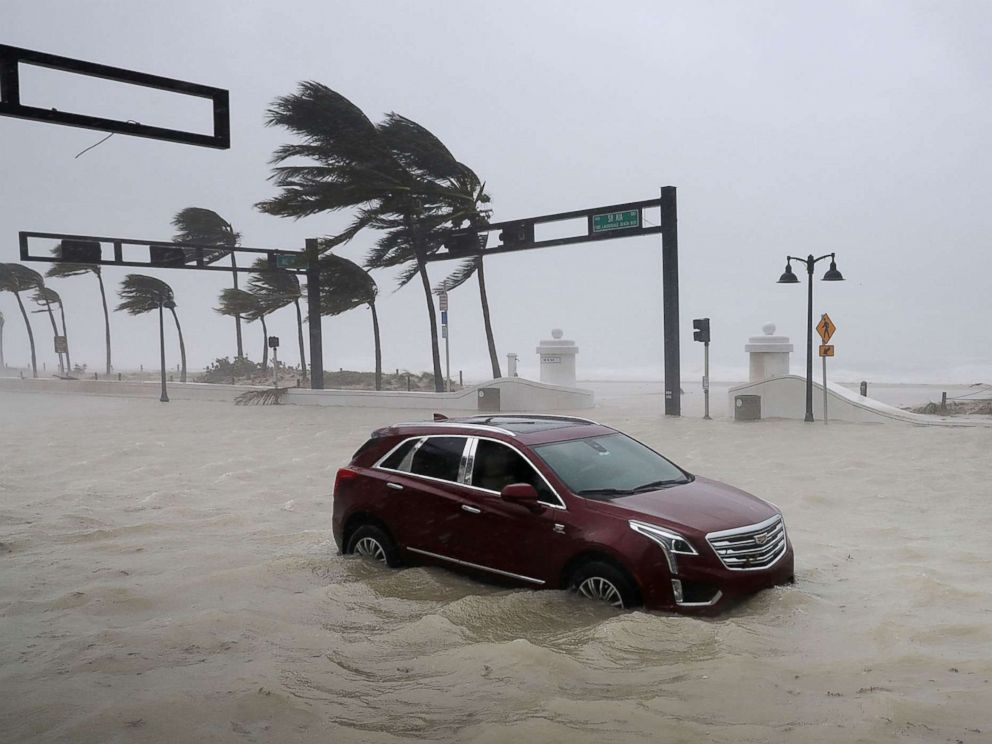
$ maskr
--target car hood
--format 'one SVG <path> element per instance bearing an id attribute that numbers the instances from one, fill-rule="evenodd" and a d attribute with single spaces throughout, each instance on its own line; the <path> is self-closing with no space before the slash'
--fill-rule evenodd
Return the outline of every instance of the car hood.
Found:
<path id="1" fill-rule="evenodd" d="M 689 483 L 612 499 L 609 504 L 625 511 L 627 519 L 643 519 L 649 522 L 660 521 L 674 528 L 681 527 L 684 531 L 706 533 L 745 526 L 763 521 L 778 514 L 778 510 L 767 502 L 742 490 L 717 481 L 697 476 Z"/>

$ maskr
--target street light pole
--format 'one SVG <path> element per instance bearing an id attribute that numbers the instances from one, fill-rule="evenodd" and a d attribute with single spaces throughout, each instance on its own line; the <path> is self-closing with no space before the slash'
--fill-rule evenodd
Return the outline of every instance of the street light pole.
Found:
<path id="1" fill-rule="evenodd" d="M 812 340 L 813 328 L 813 273 L 815 264 L 820 261 L 829 257 L 831 260 L 830 267 L 823 277 L 822 281 L 844 281 L 843 277 L 836 267 L 835 254 L 831 253 L 815 258 L 811 253 L 804 259 L 799 257 L 787 256 L 787 266 L 777 283 L 798 283 L 799 280 L 792 271 L 791 264 L 793 260 L 805 264 L 808 277 L 807 337 L 806 392 L 805 398 L 806 408 L 804 422 L 814 422 L 813 410 L 812 353 L 813 344 Z"/>

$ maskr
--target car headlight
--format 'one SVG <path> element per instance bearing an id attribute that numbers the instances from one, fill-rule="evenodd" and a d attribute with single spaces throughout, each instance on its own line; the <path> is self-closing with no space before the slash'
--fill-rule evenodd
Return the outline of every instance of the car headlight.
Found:
<path id="1" fill-rule="evenodd" d="M 631 529 L 650 539 L 663 548 L 672 574 L 678 573 L 675 555 L 699 555 L 692 545 L 686 538 L 679 534 L 653 525 L 633 520 L 628 522 Z"/>

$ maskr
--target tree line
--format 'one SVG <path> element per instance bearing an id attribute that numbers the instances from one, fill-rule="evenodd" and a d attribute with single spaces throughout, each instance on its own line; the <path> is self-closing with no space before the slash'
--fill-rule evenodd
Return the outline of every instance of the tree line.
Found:
<path id="1" fill-rule="evenodd" d="M 399 267 L 398 289 L 418 279 L 425 297 L 435 390 L 443 390 L 434 295 L 477 278 L 487 344 L 494 378 L 501 374 L 493 333 L 482 256 L 468 257 L 438 285 L 432 287 L 427 273 L 427 259 L 441 249 L 449 230 L 467 226 L 482 229 L 489 223 L 491 198 L 477 173 L 456 159 L 441 140 L 420 124 L 393 112 L 376 124 L 346 98 L 321 83 L 301 82 L 294 93 L 277 98 L 266 112 L 265 125 L 285 128 L 292 140 L 276 149 L 270 160 L 272 181 L 278 193 L 253 205 L 264 214 L 293 219 L 345 210 L 351 212 L 351 222 L 342 232 L 319 239 L 321 282 L 321 314 L 333 316 L 364 305 L 371 310 L 377 390 L 381 385 L 381 350 L 376 298 L 379 290 L 369 271 Z M 307 374 L 300 300 L 307 294 L 294 272 L 271 268 L 262 258 L 254 263 L 245 288 L 239 287 L 238 272 L 232 271 L 232 286 L 221 291 L 216 310 L 234 319 L 237 356 L 244 357 L 242 322 L 258 322 L 262 331 L 262 367 L 267 367 L 266 316 L 291 304 L 296 311 L 301 372 Z M 203 207 L 187 207 L 172 219 L 177 243 L 200 243 L 218 247 L 206 260 L 213 262 L 229 256 L 232 269 L 238 268 L 234 251 L 240 244 L 241 235 L 219 214 Z M 32 298 L 50 318 L 54 335 L 67 336 L 61 299 L 38 272 L 17 264 L 0 264 L 0 290 L 14 293 L 28 330 L 33 372 L 37 377 L 34 337 L 20 293 L 33 292 Z M 119 309 L 135 316 L 155 310 L 168 300 L 180 340 L 182 381 L 186 379 L 185 350 L 171 286 L 153 277 L 129 273 L 121 283 Z M 105 321 L 107 374 L 112 369 L 109 313 L 100 265 L 55 262 L 45 276 L 62 278 L 92 273 L 98 280 Z M 368 228 L 379 234 L 361 266 L 331 252 Z M 63 331 L 58 330 L 53 308 L 59 309 Z M 72 370 L 67 350 L 64 370 Z M 0 315 L 0 354 L 2 358 L 2 320 Z M 52 250 L 59 257 L 60 245 Z"/>

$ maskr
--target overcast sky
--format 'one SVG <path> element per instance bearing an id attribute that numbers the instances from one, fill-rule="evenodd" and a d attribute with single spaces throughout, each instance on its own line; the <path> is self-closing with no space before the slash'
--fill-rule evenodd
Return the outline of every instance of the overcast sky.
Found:
<path id="1" fill-rule="evenodd" d="M 985 2 L 498 2 L 270 2 L 3 0 L 2 43 L 228 88 L 231 92 L 232 148 L 220 151 L 118 135 L 77 159 L 73 156 L 104 136 L 95 132 L 0 117 L 0 261 L 17 261 L 17 230 L 35 230 L 168 240 L 172 215 L 186 206 L 210 207 L 236 226 L 248 246 L 302 249 L 305 238 L 336 233 L 350 215 L 319 216 L 296 222 L 259 214 L 251 205 L 272 195 L 267 159 L 288 133 L 263 126 L 265 107 L 303 80 L 320 81 L 351 99 L 374 120 L 393 110 L 427 126 L 488 184 L 496 221 L 656 197 L 664 184 L 678 186 L 683 379 L 701 375 L 703 346 L 692 343 L 691 318 L 711 317 L 713 378 L 746 378 L 745 342 L 770 320 L 797 345 L 792 371 L 803 369 L 806 308 L 805 285 L 777 285 L 787 255 L 834 253 L 847 282 L 815 284 L 815 315 L 828 311 L 837 326 L 833 379 L 992 382 L 992 335 L 990 328 L 992 133 L 992 4 Z M 490 258 L 486 269 L 498 351 L 520 353 L 522 375 L 537 377 L 536 343 L 558 326 L 579 344 L 579 377 L 661 378 L 661 239 L 647 237 Z M 210 119 L 205 106 L 42 72 L 27 72 L 22 83 L 23 102 L 201 130 Z M 196 272 L 161 271 L 175 288 L 192 368 L 235 353 L 233 322 L 213 312 L 225 276 Z M 394 293 L 394 274 L 378 273 L 384 368 L 431 369 L 425 299 L 416 283 Z M 51 282 L 65 300 L 74 359 L 101 368 L 103 328 L 95 280 L 81 277 Z M 452 368 L 481 379 L 489 369 L 476 284 L 471 281 L 450 295 Z M 324 321 L 326 368 L 372 369 L 371 321 L 367 309 Z M 155 318 L 112 315 L 115 366 L 128 368 L 158 363 Z M 25 334 L 14 299 L 2 294 L 7 360 L 28 360 Z M 296 319 L 289 308 L 273 316 L 269 327 L 290 354 Z M 41 361 L 55 364 L 47 320 L 32 315 Z M 376 238 L 368 232 L 338 252 L 359 262 Z M 245 327 L 248 355 L 261 355 L 261 329 Z M 104 274 L 114 289 L 127 270 L 110 268 Z M 439 281 L 453 265 L 432 264 L 431 278 Z"/>

